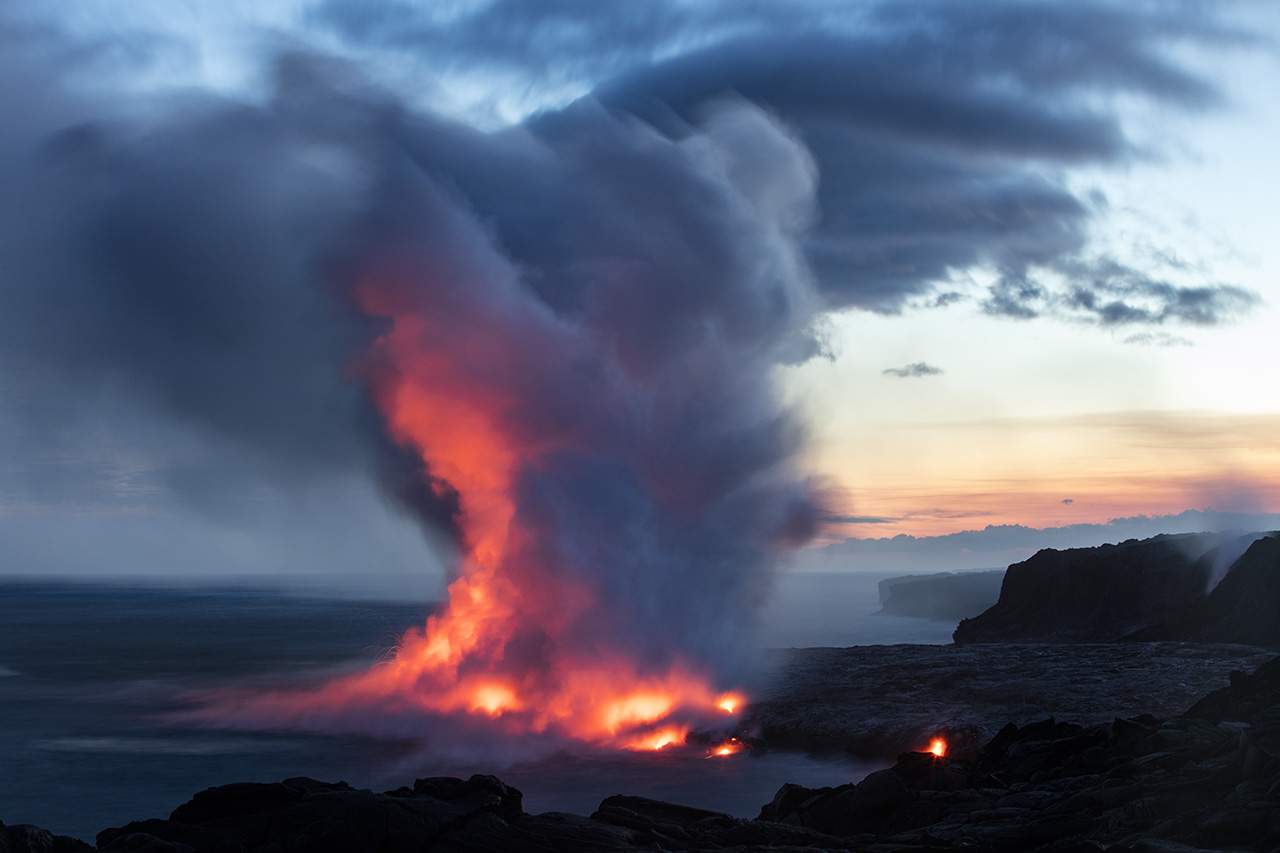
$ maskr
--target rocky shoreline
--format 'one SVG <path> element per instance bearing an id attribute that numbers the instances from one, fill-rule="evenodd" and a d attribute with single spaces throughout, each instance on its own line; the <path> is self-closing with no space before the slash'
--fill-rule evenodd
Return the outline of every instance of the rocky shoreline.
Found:
<path id="1" fill-rule="evenodd" d="M 164 819 L 146 820 L 99 832 L 96 847 L 31 826 L 0 827 L 2 853 L 161 853 L 335 851 L 407 851 L 862 850 L 884 853 L 949 849 L 1059 853 L 1215 850 L 1273 851 L 1280 840 L 1280 657 L 1262 664 L 1252 675 L 1232 670 L 1228 683 L 1167 720 L 1142 713 L 1088 726 L 1047 719 L 1023 725 L 1010 723 L 966 757 L 941 758 L 922 752 L 904 752 L 894 766 L 842 787 L 811 789 L 786 783 L 753 821 L 638 797 L 609 796 L 590 817 L 557 813 L 525 814 L 520 792 L 491 776 L 420 779 L 411 787 L 380 793 L 298 777 L 277 783 L 240 783 L 204 790 Z"/>
<path id="2" fill-rule="evenodd" d="M 1182 713 L 1204 694 L 1225 683 L 1225 673 L 1234 670 L 1251 671 L 1276 653 L 1252 646 L 1200 643 L 1161 642 L 1094 644 L 1009 643 L 938 646 L 904 645 L 801 649 L 774 652 L 771 675 L 753 688 L 747 722 L 750 732 L 771 747 L 818 753 L 837 753 L 889 764 L 901 753 L 925 747 L 936 733 L 949 737 L 955 751 L 967 756 L 992 738 L 1007 722 L 1023 725 L 1042 719 L 1047 713 L 1086 726 L 1147 714 L 1166 719 Z"/>

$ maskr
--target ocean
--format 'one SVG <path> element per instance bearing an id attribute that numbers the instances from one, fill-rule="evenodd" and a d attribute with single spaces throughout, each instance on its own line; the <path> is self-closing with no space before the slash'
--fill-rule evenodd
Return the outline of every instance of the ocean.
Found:
<path id="1" fill-rule="evenodd" d="M 752 818 L 785 781 L 818 787 L 856 781 L 876 767 L 865 763 L 776 751 L 709 760 L 699 751 L 643 754 L 562 755 L 512 766 L 458 765 L 425 757 L 404 740 L 296 733 L 209 730 L 176 725 L 170 717 L 188 691 L 239 685 L 258 685 L 367 667 L 381 658 L 406 628 L 423 624 L 431 605 L 357 601 L 234 587 L 170 588 L 117 584 L 0 580 L 0 815 L 5 824 L 30 823 L 91 842 L 98 830 L 168 813 L 200 789 L 236 781 L 271 781 L 301 775 L 381 790 L 410 785 L 416 777 L 491 773 L 523 791 L 526 812 L 564 811 L 588 815 L 604 797 L 619 793 L 649 796 Z M 782 582 L 764 618 L 763 636 L 771 645 L 848 645 L 869 642 L 948 642 L 951 626 L 897 617 L 874 617 L 874 579 L 801 576 Z"/>

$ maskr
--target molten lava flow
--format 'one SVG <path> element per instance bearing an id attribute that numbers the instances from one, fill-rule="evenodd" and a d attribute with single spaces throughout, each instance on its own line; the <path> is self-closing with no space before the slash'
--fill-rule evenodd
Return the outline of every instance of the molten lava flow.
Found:
<path id="1" fill-rule="evenodd" d="M 368 279 L 357 292 L 365 311 L 391 321 L 361 371 L 395 441 L 418 452 L 440 491 L 444 482 L 457 493 L 464 550 L 457 579 L 448 587 L 448 604 L 421 629 L 404 635 L 393 659 L 368 672 L 329 683 L 310 701 L 325 709 L 377 709 L 487 720 L 497 731 L 517 735 L 536 733 L 603 746 L 651 750 L 683 743 L 692 727 L 719 720 L 741 707 L 742 697 L 716 691 L 705 674 L 673 652 L 660 660 L 636 660 L 599 626 L 610 627 L 609 612 L 586 572 L 568 570 L 549 553 L 547 532 L 524 518 L 529 498 L 520 493 L 521 478 L 535 478 L 555 460 L 578 450 L 582 440 L 577 423 L 547 423 L 522 415 L 521 405 L 543 373 L 558 374 L 573 368 L 573 337 L 548 312 L 494 300 L 450 306 L 463 320 L 415 298 L 422 282 L 401 286 L 393 279 Z"/>
<path id="2" fill-rule="evenodd" d="M 941 738 L 934 738 L 931 743 L 928 752 L 932 753 L 935 757 L 943 757 L 946 752 L 946 742 Z"/>

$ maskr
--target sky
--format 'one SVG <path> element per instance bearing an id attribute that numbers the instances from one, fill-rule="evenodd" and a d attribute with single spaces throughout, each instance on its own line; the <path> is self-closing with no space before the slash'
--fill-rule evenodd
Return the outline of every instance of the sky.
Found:
<path id="1" fill-rule="evenodd" d="M 430 590 L 449 561 L 449 506 L 418 487 L 352 371 L 373 331 L 332 284 L 375 226 L 361 219 L 396 158 L 412 160 L 474 216 L 551 311 L 569 317 L 606 254 L 688 252 L 660 321 L 630 318 L 645 354 L 664 346 L 676 316 L 767 338 L 769 367 L 732 374 L 761 385 L 726 406 L 746 419 L 779 403 L 788 423 L 767 433 L 809 485 L 816 514 L 810 542 L 830 567 L 975 568 L 1023 558 L 1042 542 L 1085 544 L 1167 531 L 1280 523 L 1279 215 L 1276 211 L 1280 13 L 1273 3 L 990 2 L 516 2 L 114 2 L 13 0 L 0 13 L 0 185 L 0 572 L 164 575 L 329 573 Z M 702 198 L 653 165 L 658 150 L 737 194 L 716 228 L 683 215 Z M 752 257 L 769 281 L 718 289 L 717 275 Z M 610 197 L 558 177 L 577 156 Z M 586 253 L 569 248 L 599 216 L 607 221 Z M 759 326 L 750 298 L 772 306 L 778 322 Z M 730 352 L 755 366 L 759 351 L 733 341 Z M 705 281 L 713 307 L 690 294 Z"/>

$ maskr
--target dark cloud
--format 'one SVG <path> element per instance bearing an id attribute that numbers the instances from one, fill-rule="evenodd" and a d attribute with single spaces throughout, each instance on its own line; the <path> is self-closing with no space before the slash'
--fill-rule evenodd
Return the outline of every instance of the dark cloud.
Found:
<path id="1" fill-rule="evenodd" d="M 385 327 L 352 304 L 351 284 L 377 256 L 460 283 L 460 270 L 502 274 L 556 322 L 589 331 L 595 351 L 563 365 L 577 385 L 548 373 L 521 412 L 550 428 L 589 408 L 580 389 L 601 387 L 609 369 L 657 392 L 601 399 L 573 428 L 593 429 L 601 459 L 628 443 L 631 429 L 669 411 L 668 444 L 648 447 L 629 473 L 566 462 L 563 481 L 528 485 L 531 505 L 567 482 L 612 482 L 625 494 L 638 469 L 686 499 L 727 495 L 723 518 L 770 517 L 760 528 L 801 538 L 816 522 L 804 487 L 769 480 L 798 444 L 798 430 L 766 390 L 767 367 L 823 351 L 811 320 L 820 309 L 852 306 L 884 312 L 957 301 L 970 271 L 998 271 L 981 309 L 1000 316 L 1069 318 L 1109 327 L 1220 323 L 1257 306 L 1256 295 L 1211 281 L 1191 288 L 1093 253 L 1088 235 L 1101 200 L 1071 188 L 1063 177 L 1076 165 L 1120 165 L 1145 156 L 1114 104 L 1134 100 L 1167 109 L 1204 110 L 1221 104 L 1220 92 L 1178 60 L 1172 42 L 1214 47 L 1248 42 L 1201 6 L 915 2 L 886 4 L 700 3 L 492 2 L 450 12 L 434 4 L 323 2 L 310 18 L 353 49 L 398 49 L 448 73 L 508 73 L 585 97 L 489 133 L 412 107 L 332 58 L 299 55 L 274 62 L 268 89 L 241 103 L 186 91 L 160 100 L 113 90 L 107 68 L 154 63 L 158 46 L 86 43 L 0 22 L 0 363 L 4 481 L 0 500 L 26 506 L 76 500 L 119 510 L 177 494 L 208 514 L 255 511 L 246 491 L 294 493 L 373 471 L 400 503 L 431 526 L 457 533 L 458 497 L 388 430 L 351 368 Z M 726 522 L 713 549 L 726 565 L 742 558 Z"/>
<path id="2" fill-rule="evenodd" d="M 710 105 L 679 140 L 588 99 L 517 127 L 486 133 L 409 107 L 332 59 L 294 54 L 275 63 L 270 93 L 251 105 L 204 96 L 99 98 L 89 110 L 67 85 L 44 93 L 63 116 L 25 134 L 32 144 L 0 160 L 0 258 L 0 382 L 25 391 L 0 411 L 0 426 L 26 437 L 26 448 L 5 447 L 14 462 L 28 451 L 47 462 L 24 485 L 0 484 L 9 503 L 97 501 L 99 515 L 180 500 L 210 528 L 241 529 L 276 498 L 288 503 L 364 473 L 428 530 L 468 545 L 464 488 L 427 461 L 430 441 L 405 430 L 380 392 L 386 377 L 426 369 L 434 357 L 454 372 L 440 382 L 494 402 L 481 420 L 510 441 L 514 537 L 501 571 L 544 592 L 555 577 L 586 586 L 596 605 L 556 640 L 595 650 L 608 643 L 654 667 L 680 656 L 714 670 L 744 654 L 743 636 L 778 555 L 812 537 L 821 511 L 792 463 L 804 436 L 770 380 L 772 369 L 818 349 L 812 328 L 819 305 L 797 243 L 812 218 L 816 174 L 808 151 L 773 117 L 742 99 Z M 421 360 L 391 358 L 386 341 L 398 323 L 428 327 Z M 57 65 L 35 62 L 21 78 L 54 81 Z M 392 307 L 367 302 L 371 282 Z M 109 449 L 120 458 L 79 465 Z"/>
<path id="3" fill-rule="evenodd" d="M 1074 499 L 1069 498 L 1061 500 L 1063 501 L 1060 502 L 1065 505 L 1069 505 L 1074 503 Z"/>
<path id="4" fill-rule="evenodd" d="M 883 374 L 900 378 L 929 376 L 942 374 L 944 371 L 940 368 L 928 364 L 924 362 L 915 362 L 901 368 L 890 368 L 882 371 Z"/>
<path id="5" fill-rule="evenodd" d="M 327 0 L 314 19 L 357 47 L 422 51 L 447 68 L 474 63 L 578 91 L 590 89 L 609 107 L 633 113 L 679 137 L 708 104 L 731 94 L 763 105 L 796 129 L 818 163 L 820 216 L 805 249 L 828 304 L 896 313 L 918 296 L 953 293 L 952 276 L 980 266 L 1004 271 L 982 306 L 990 314 L 1026 318 L 1056 313 L 1069 302 L 1056 293 L 1049 311 L 1037 271 L 1079 265 L 1088 248 L 1090 225 L 1106 199 L 1068 188 L 1061 175 L 1075 165 L 1125 163 L 1148 155 L 1114 108 L 1118 100 L 1136 100 L 1184 110 L 1212 109 L 1224 98 L 1207 79 L 1180 62 L 1171 46 L 1189 43 L 1224 49 L 1256 42 L 1252 36 L 1227 24 L 1206 6 L 1134 7 L 1115 3 L 1031 4 L 1009 0 L 960 5 L 932 0 L 892 3 L 701 3 L 599 4 L 570 0 L 546 4 L 493 2 L 445 16 L 422 5 L 371 6 L 351 0 Z M 1193 293 L 1147 294 L 1162 305 L 1145 309 L 1076 280 L 1081 295 L 1071 312 L 1099 323 L 1215 322 L 1248 301 L 1214 284 L 1198 303 Z"/>
<path id="6" fill-rule="evenodd" d="M 235 461 L 287 478 L 360 466 L 357 418 L 364 406 L 359 388 L 344 378 L 345 368 L 365 332 L 315 280 L 351 204 L 340 181 L 306 160 L 298 139 L 274 115 L 230 105 L 193 102 L 185 121 L 147 128 L 102 121 L 59 129 L 27 156 L 9 182 L 0 214 L 0 240 L 7 266 L 0 298 L 0 350 L 9 375 L 22 375 L 37 404 L 9 413 L 25 421 L 53 416 L 95 419 L 98 433 L 137 428 L 120 422 L 121 412 L 149 409 L 157 420 L 187 424 L 222 453 L 236 446 Z M 46 444 L 83 441 L 85 431 L 56 428 L 42 434 L 25 430 Z M 224 460 L 217 469 L 234 468 L 237 462 Z"/>
<path id="7" fill-rule="evenodd" d="M 1147 331 L 1128 335 L 1123 339 L 1123 343 L 1136 345 L 1168 347 L 1181 346 L 1192 346 L 1194 342 L 1189 338 L 1164 332 L 1153 332 Z"/>
<path id="8" fill-rule="evenodd" d="M 1049 316 L 1087 322 L 1105 327 L 1175 324 L 1201 326 L 1219 325 L 1238 319 L 1263 303 L 1257 293 L 1228 284 L 1178 285 L 1105 256 L 1090 258 L 1074 255 L 1053 259 L 1039 272 L 1026 266 L 1004 272 L 990 288 L 980 307 L 987 314 L 1022 319 Z M 1131 339 L 1133 343 L 1176 343 L 1184 338 L 1147 336 Z"/>

